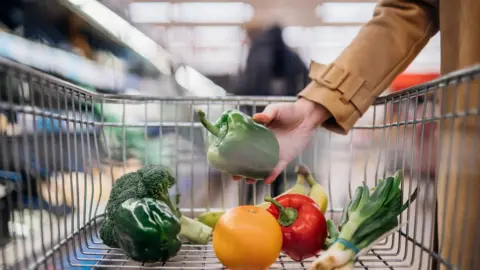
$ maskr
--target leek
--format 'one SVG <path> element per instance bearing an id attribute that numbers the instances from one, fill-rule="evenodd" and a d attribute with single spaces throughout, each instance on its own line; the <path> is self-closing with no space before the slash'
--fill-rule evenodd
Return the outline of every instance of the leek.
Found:
<path id="1" fill-rule="evenodd" d="M 416 199 L 417 193 L 417 189 L 413 192 L 408 201 L 402 204 L 402 192 L 400 185 L 403 179 L 403 175 L 402 170 L 398 170 L 393 177 L 388 177 L 378 182 L 371 195 L 369 187 L 365 183 L 357 188 L 352 199 L 344 209 L 342 215 L 338 228 L 339 231 L 337 239 L 332 238 L 337 235 L 329 223 L 329 237 L 326 244 L 328 249 L 312 263 L 311 269 L 322 270 L 351 269 L 354 259 L 359 250 L 366 248 L 384 234 L 398 226 L 398 216 Z"/>

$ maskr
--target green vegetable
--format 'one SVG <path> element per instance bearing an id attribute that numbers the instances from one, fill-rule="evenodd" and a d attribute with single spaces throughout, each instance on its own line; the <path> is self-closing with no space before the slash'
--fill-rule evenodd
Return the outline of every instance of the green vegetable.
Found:
<path id="1" fill-rule="evenodd" d="M 198 115 L 203 126 L 209 131 L 208 142 L 207 159 L 212 166 L 219 170 L 232 175 L 236 175 L 258 180 L 262 180 L 268 176 L 277 164 L 279 160 L 279 145 L 275 136 L 269 129 L 262 125 L 255 122 L 252 118 L 237 110 L 226 110 L 214 124 L 211 123 L 207 120 L 204 111 L 198 111 Z"/>
<path id="2" fill-rule="evenodd" d="M 327 222 L 327 226 L 328 236 L 326 240 L 325 239 L 325 244 L 324 248 L 327 249 L 333 244 L 338 237 L 339 232 L 333 220 L 329 219 L 325 222 Z"/>
<path id="3" fill-rule="evenodd" d="M 356 252 L 350 247 L 345 244 L 345 242 L 352 244 L 356 249 L 360 250 L 367 247 L 387 232 L 395 228 L 398 224 L 398 216 L 416 199 L 417 193 L 417 188 L 406 203 L 402 203 L 402 191 L 399 186 L 402 181 L 403 175 L 402 171 L 398 170 L 393 177 L 388 177 L 377 184 L 372 194 L 370 194 L 370 190 L 366 184 L 357 188 L 353 197 L 349 204 L 344 208 L 339 227 L 340 231 L 336 239 L 327 239 L 326 245 L 329 246 L 326 252 L 316 259 L 312 265 L 312 269 L 322 270 L 327 269 L 335 269 L 351 264 Z M 331 228 L 333 234 L 335 234 L 334 230 L 329 225 L 329 233 Z"/>
<path id="4" fill-rule="evenodd" d="M 173 214 L 178 217 L 182 225 L 180 235 L 190 241 L 197 244 L 207 244 L 210 239 L 212 232 L 211 228 L 199 222 L 183 216 L 175 206 L 171 199 L 168 191 L 177 181 L 165 167 L 154 165 L 148 165 L 136 171 L 124 175 L 117 180 L 113 186 L 110 195 L 106 208 L 106 216 L 105 221 L 100 229 L 100 237 L 105 245 L 115 248 L 119 247 L 118 240 L 118 236 L 115 232 L 114 227 L 115 213 L 122 203 L 130 199 L 135 199 L 150 198 L 162 201 L 168 206 Z"/>
<path id="5" fill-rule="evenodd" d="M 181 242 L 178 235 L 179 235 L 181 228 L 180 220 L 172 213 L 170 209 L 164 202 L 149 198 L 141 199 L 129 199 L 122 203 L 115 213 L 114 225 L 114 229 L 118 237 L 117 242 L 122 250 L 133 260 L 144 262 L 155 262 L 160 261 L 164 262 L 177 254 L 181 246 Z"/>
<path id="6" fill-rule="evenodd" d="M 113 248 L 119 248 L 118 241 L 118 237 L 116 233 L 113 231 L 115 230 L 114 226 L 114 222 L 106 221 L 105 221 L 100 229 L 100 237 L 105 245 L 106 245 Z"/>

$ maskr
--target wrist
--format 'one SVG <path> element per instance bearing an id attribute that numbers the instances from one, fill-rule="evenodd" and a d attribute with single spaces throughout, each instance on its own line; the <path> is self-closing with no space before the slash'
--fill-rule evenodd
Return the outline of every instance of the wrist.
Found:
<path id="1" fill-rule="evenodd" d="M 329 118 L 333 115 L 322 105 L 304 98 L 300 98 L 296 101 L 296 105 L 297 105 L 304 111 L 305 115 L 305 120 L 308 124 L 314 126 L 312 127 L 316 127 L 322 124 Z"/>

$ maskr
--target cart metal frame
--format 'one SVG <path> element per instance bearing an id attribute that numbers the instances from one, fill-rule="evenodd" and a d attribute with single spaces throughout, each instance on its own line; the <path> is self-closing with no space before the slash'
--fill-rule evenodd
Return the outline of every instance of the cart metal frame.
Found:
<path id="1" fill-rule="evenodd" d="M 217 111 L 243 106 L 258 107 L 274 102 L 293 102 L 293 97 L 183 97 L 161 98 L 145 96 L 110 95 L 95 94 L 69 83 L 5 59 L 0 59 L 0 113 L 28 115 L 72 123 L 76 123 L 69 134 L 43 128 L 33 125 L 33 134 L 17 133 L 0 135 L 1 165 L 3 170 L 22 175 L 22 180 L 3 179 L 14 183 L 17 190 L 25 190 L 5 197 L 10 211 L 10 242 L 0 248 L 0 265 L 5 269 L 89 269 L 112 268 L 141 269 L 224 269 L 215 256 L 211 244 L 206 246 L 185 244 L 177 256 L 165 264 L 141 264 L 128 259 L 120 250 L 106 247 L 98 237 L 98 229 L 102 222 L 105 202 L 100 199 L 102 192 L 108 197 L 107 181 L 112 181 L 113 166 L 128 168 L 127 161 L 130 157 L 126 146 L 128 130 L 134 128 L 144 131 L 145 139 L 149 136 L 147 130 L 156 129 L 161 139 L 167 129 L 174 138 L 173 169 L 179 182 L 171 193 L 179 193 L 187 202 L 180 206 L 183 213 L 193 217 L 207 210 L 226 209 L 245 202 L 243 194 L 247 184 L 234 182 L 208 165 L 198 134 L 206 135 L 195 115 L 195 109 L 201 107 L 208 113 L 215 107 Z M 341 210 L 357 185 L 363 181 L 372 186 L 378 178 L 393 173 L 399 166 L 406 169 L 406 180 L 402 185 L 407 196 L 418 185 L 421 195 L 400 219 L 409 219 L 409 224 L 381 243 L 356 262 L 355 267 L 361 269 L 436 269 L 442 265 L 448 269 L 454 269 L 448 259 L 440 256 L 435 241 L 436 200 L 434 175 L 422 172 L 418 164 L 427 153 L 423 152 L 424 144 L 429 143 L 428 151 L 437 146 L 431 141 L 422 141 L 419 146 L 409 137 L 412 131 L 420 128 L 423 137 L 425 125 L 445 119 L 479 115 L 480 104 L 471 110 L 452 115 L 435 115 L 435 103 L 430 107 L 424 106 L 419 115 L 417 108 L 449 86 L 457 87 L 480 79 L 480 65 L 446 75 L 431 82 L 378 98 L 372 108 L 374 117 L 372 123 L 357 125 L 349 135 L 342 136 L 319 129 L 308 148 L 310 152 L 292 163 L 305 163 L 313 169 L 315 176 L 328 191 L 330 200 L 327 217 L 338 220 Z M 112 158 L 104 132 L 106 126 L 122 130 L 121 158 Z M 126 122 L 127 104 L 143 105 L 145 116 L 159 113 L 161 121 Z M 123 111 L 123 118 L 110 122 L 95 117 L 95 108 L 102 108 L 107 104 L 118 104 Z M 313 258 L 298 264 L 282 254 L 272 268 L 283 269 L 307 269 Z M 188 119 L 163 118 L 163 107 L 173 108 L 187 108 Z M 252 186 L 254 203 L 270 190 L 268 186 L 258 184 Z M 43 191 L 45 181 L 48 187 L 58 186 L 36 203 L 32 199 Z M 68 192 L 73 199 L 69 206 L 52 206 L 53 202 L 58 203 Z M 178 148 L 182 137 L 178 133 L 183 128 L 188 150 Z M 283 179 L 284 187 L 289 185 L 292 175 L 285 174 Z M 412 118 L 405 117 L 409 107 L 415 109 Z M 108 167 L 94 176 L 94 168 Z M 478 229 L 476 247 L 480 245 L 480 229 Z M 196 172 L 196 165 L 205 168 L 201 173 Z M 475 262 L 471 269 L 479 269 L 480 262 Z M 183 179 L 188 189 L 181 190 Z M 203 191 L 204 199 L 195 200 Z M 90 193 L 81 189 L 91 188 Z M 151 150 L 144 148 L 144 154 Z M 207 179 L 204 183 L 197 179 Z M 366 138 L 358 141 L 359 136 Z"/>

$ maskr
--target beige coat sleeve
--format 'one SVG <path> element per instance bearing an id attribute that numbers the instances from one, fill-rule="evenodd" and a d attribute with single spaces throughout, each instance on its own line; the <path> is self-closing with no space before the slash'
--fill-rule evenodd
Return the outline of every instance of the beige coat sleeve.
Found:
<path id="1" fill-rule="evenodd" d="M 372 19 L 364 25 L 358 34 L 351 43 L 334 62 L 326 66 L 315 62 L 311 62 L 309 75 L 312 80 L 308 86 L 300 92 L 298 96 L 315 102 L 324 106 L 332 114 L 331 118 L 324 123 L 324 127 L 336 133 L 347 134 L 356 122 L 374 101 L 391 83 L 395 77 L 407 67 L 424 47 L 432 36 L 438 32 L 438 0 L 411 1 L 391 0 L 381 0 L 377 5 Z"/>

